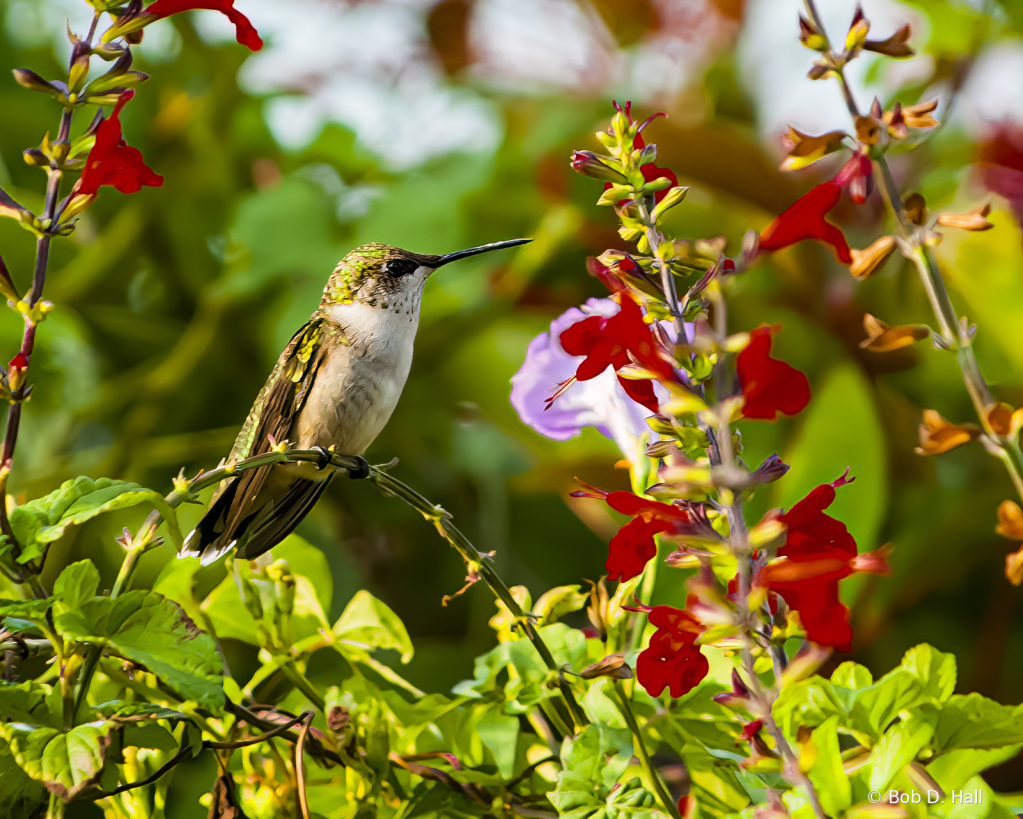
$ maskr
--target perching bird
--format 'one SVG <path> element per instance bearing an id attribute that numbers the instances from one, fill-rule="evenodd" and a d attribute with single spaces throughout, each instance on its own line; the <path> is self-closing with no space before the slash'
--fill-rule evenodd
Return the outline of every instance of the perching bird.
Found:
<path id="1" fill-rule="evenodd" d="M 235 461 L 269 451 L 276 440 L 300 449 L 324 448 L 324 464 L 328 463 L 330 446 L 339 454 L 361 457 L 385 425 L 394 410 L 410 370 L 424 284 L 435 269 L 459 259 L 525 243 L 530 239 L 519 239 L 485 245 L 439 256 L 418 254 L 382 244 L 365 244 L 348 253 L 330 276 L 316 312 L 288 343 L 251 409 L 228 458 Z M 271 465 L 244 471 L 219 488 L 203 518 L 186 539 L 183 554 L 197 555 L 207 564 L 234 547 L 239 557 L 253 559 L 279 543 L 297 527 L 319 498 L 337 470 L 308 462 Z M 363 460 L 362 474 L 351 473 L 352 477 L 367 477 L 368 467 Z"/>

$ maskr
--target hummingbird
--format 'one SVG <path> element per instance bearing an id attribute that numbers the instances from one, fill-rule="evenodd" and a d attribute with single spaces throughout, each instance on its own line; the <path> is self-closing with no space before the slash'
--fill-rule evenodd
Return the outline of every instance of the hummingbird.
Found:
<path id="1" fill-rule="evenodd" d="M 220 485 L 202 519 L 185 540 L 183 555 L 198 556 L 206 565 L 233 548 L 241 559 L 254 559 L 285 539 L 307 515 L 338 470 L 329 466 L 332 452 L 359 457 L 361 466 L 348 474 L 353 478 L 368 478 L 369 467 L 362 455 L 382 430 L 396 406 L 410 370 L 424 284 L 434 270 L 457 260 L 526 243 L 531 239 L 513 239 L 440 255 L 419 254 L 384 244 L 366 244 L 353 249 L 339 263 L 326 283 L 318 308 L 289 341 L 257 397 L 237 437 L 228 459 L 232 461 L 264 453 L 285 440 L 299 449 L 320 449 L 322 461 L 271 465 L 244 471 Z"/>

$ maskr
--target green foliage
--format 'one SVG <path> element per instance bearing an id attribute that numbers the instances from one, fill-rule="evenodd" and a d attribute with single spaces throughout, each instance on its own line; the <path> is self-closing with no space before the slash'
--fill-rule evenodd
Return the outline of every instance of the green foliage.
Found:
<path id="1" fill-rule="evenodd" d="M 43 556 L 48 545 L 62 537 L 69 527 L 79 525 L 102 514 L 143 504 L 152 505 L 161 515 L 176 546 L 181 544 L 181 536 L 174 514 L 161 495 L 134 483 L 104 478 L 96 480 L 80 477 L 64 483 L 58 490 L 14 508 L 10 514 L 11 527 L 19 542 L 25 547 L 17 560 L 23 563 Z"/>
<path id="2" fill-rule="evenodd" d="M 22 548 L 14 567 L 43 563 L 39 595 L 0 578 L 7 672 L 0 686 L 0 817 L 38 819 L 49 796 L 86 801 L 181 762 L 155 784 L 99 802 L 110 818 L 187 819 L 208 815 L 197 799 L 217 782 L 251 819 L 297 815 L 293 752 L 305 722 L 266 742 L 257 739 L 299 715 L 312 721 L 301 757 L 313 819 L 551 816 L 656 819 L 669 811 L 640 762 L 644 750 L 684 764 L 697 816 L 750 817 L 771 787 L 797 819 L 814 815 L 804 793 L 783 780 L 777 758 L 755 764 L 739 731 L 754 715 L 717 703 L 729 658 L 716 656 L 711 678 L 680 700 L 650 698 L 634 681 L 572 676 L 618 649 L 632 668 L 648 634 L 619 606 L 650 590 L 623 583 L 612 598 L 607 639 L 583 636 L 584 578 L 601 576 L 610 520 L 571 509 L 560 499 L 574 474 L 622 487 L 614 446 L 593 430 L 557 446 L 524 427 L 507 404 L 508 381 L 530 340 L 561 311 L 605 291 L 581 272 L 587 256 L 616 241 L 613 218 L 593 212 L 564 161 L 612 91 L 596 86 L 545 95 L 490 88 L 477 72 L 451 70 L 444 93 L 479 95 L 505 130 L 500 147 L 403 170 L 387 169 L 345 128 L 330 124 L 308 147 L 283 149 L 268 131 L 269 105 L 237 88 L 238 47 L 205 44 L 184 15 L 173 22 L 179 57 L 157 65 L 154 28 L 135 59 L 151 76 L 125 114 L 125 134 L 167 182 L 135 198 L 106 192 L 77 223 L 75 242 L 54 242 L 46 294 L 58 306 L 40 329 L 11 488 L 10 526 Z M 927 301 L 890 270 L 849 290 L 815 247 L 767 261 L 732 284 L 729 309 L 745 328 L 787 314 L 779 348 L 810 375 L 816 394 L 805 418 L 742 431 L 747 462 L 781 451 L 794 467 L 777 491 L 759 491 L 750 507 L 788 506 L 850 465 L 858 479 L 832 507 L 867 549 L 884 538 L 896 543 L 896 575 L 860 595 L 856 661 L 784 687 L 773 712 L 830 816 L 869 817 L 868 788 L 980 790 L 982 805 L 907 807 L 913 818 L 1010 819 L 983 778 L 1023 748 L 1023 711 L 978 694 L 956 694 L 956 653 L 964 664 L 960 690 L 977 687 L 1003 701 L 1020 700 L 1019 618 L 989 579 L 1001 571 L 1005 550 L 979 509 L 993 509 L 1008 488 L 965 449 L 932 467 L 910 456 L 921 406 L 967 417 L 958 371 L 923 349 L 882 355 L 856 350 L 858 317 L 867 309 L 893 323 L 922 320 Z M 337 481 L 301 530 L 261 562 L 203 567 L 144 541 L 126 551 L 113 540 L 154 508 L 174 546 L 196 513 L 154 490 L 221 459 L 283 342 L 307 318 L 336 259 L 359 241 L 390 241 L 429 253 L 514 235 L 534 235 L 529 251 L 497 271 L 472 262 L 430 280 L 414 370 L 393 421 L 369 453 L 372 460 L 399 455 L 412 483 L 453 510 L 505 576 L 545 594 L 513 587 L 526 621 L 499 605 L 492 636 L 484 627 L 482 582 L 443 610 L 437 603 L 463 569 L 413 514 L 364 486 Z M 730 249 L 793 200 L 798 184 L 774 171 L 776 159 L 751 137 L 758 111 L 725 44 L 671 101 L 698 99 L 684 119 L 652 124 L 660 157 L 694 187 L 688 202 L 666 215 L 681 236 L 726 234 Z M 979 354 L 1002 399 L 1020 406 L 1018 327 L 1022 257 L 1017 226 L 997 200 L 993 231 L 946 239 L 949 280 L 981 328 Z M 955 0 L 908 0 L 927 21 L 934 76 L 920 66 L 900 96 L 915 98 L 929 80 L 945 83 L 949 64 L 972 70 L 977 55 L 1020 29 L 1018 4 L 1002 0 L 998 19 Z M 43 176 L 20 153 L 57 129 L 58 108 L 8 81 L 0 84 L 0 185 L 33 207 L 41 207 Z M 0 0 L 0 76 L 30 64 L 50 79 L 60 68 L 38 38 L 52 16 L 63 34 L 66 12 L 49 4 Z M 903 160 L 935 208 L 949 206 L 975 150 L 964 132 L 950 131 Z M 602 21 L 636 52 L 675 36 L 649 5 L 593 1 L 581 18 Z M 35 236 L 0 218 L 0 246 L 20 293 L 32 277 Z M 454 49 L 425 3 L 423 32 L 409 76 L 432 76 Z M 25 319 L 13 310 L 0 323 L 5 362 L 16 349 Z M 565 679 L 591 724 L 573 727 L 560 686 Z M 877 214 L 863 209 L 850 237 L 858 248 Z M 525 636 L 529 623 L 553 653 L 553 670 Z M 908 644 L 937 637 L 948 654 L 921 644 L 884 675 Z M 679 574 L 662 569 L 656 585 L 684 594 Z M 626 696 L 640 724 L 634 735 L 621 708 Z M 706 15 L 734 13 L 738 3 L 712 3 Z"/>
<path id="3" fill-rule="evenodd" d="M 368 649 L 392 649 L 400 652 L 402 663 L 408 663 L 412 658 L 414 651 L 411 641 L 403 624 L 390 608 L 364 590 L 360 590 L 348 604 L 331 630 L 337 648 L 341 649 L 341 643 L 352 643 Z"/>
<path id="4" fill-rule="evenodd" d="M 947 795 L 966 786 L 977 774 L 1016 755 L 1023 746 L 1023 707 L 1003 706 L 978 694 L 955 695 L 956 658 L 922 644 L 907 652 L 900 666 L 872 683 L 869 672 L 853 663 L 843 663 L 828 680 L 817 675 L 784 688 L 773 708 L 774 716 L 791 742 L 799 743 L 799 728 L 810 727 L 813 763 L 807 773 L 816 786 L 827 815 L 836 815 L 866 800 L 869 791 L 921 791 L 923 781 Z M 979 817 L 997 809 L 989 788 L 981 782 L 986 804 Z M 911 814 L 924 816 L 926 803 L 921 807 L 910 806 Z"/>

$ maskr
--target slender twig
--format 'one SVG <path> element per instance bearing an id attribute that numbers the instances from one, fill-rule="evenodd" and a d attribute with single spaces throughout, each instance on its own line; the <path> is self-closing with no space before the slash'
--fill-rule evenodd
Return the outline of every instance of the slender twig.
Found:
<path id="1" fill-rule="evenodd" d="M 279 723 L 264 718 L 245 706 L 228 700 L 224 709 L 233 714 L 239 719 L 268 732 Z M 318 741 L 315 736 L 311 736 L 307 742 L 308 746 L 307 751 L 310 755 L 337 765 L 346 766 L 345 760 L 338 754 Z M 285 733 L 283 738 L 292 742 L 297 741 L 297 734 Z"/>
<path id="2" fill-rule="evenodd" d="M 314 715 L 312 711 L 304 711 L 299 715 L 259 735 L 240 740 L 223 742 L 213 741 L 206 741 L 202 744 L 208 748 L 220 750 L 233 750 L 261 743 L 282 735 L 293 726 L 301 722 L 309 723 Z"/>
<path id="3" fill-rule="evenodd" d="M 305 746 L 314 714 L 306 711 L 302 716 L 302 725 L 297 739 L 293 746 L 293 765 L 298 808 L 301 819 L 310 819 L 310 813 L 306 788 L 306 781 L 304 757 Z"/>
<path id="4" fill-rule="evenodd" d="M 671 797 L 657 769 L 654 765 L 645 746 L 639 726 L 632 710 L 630 698 L 626 693 L 621 681 L 616 681 L 617 704 L 632 734 L 634 747 L 638 752 L 643 768 L 666 812 L 674 819 L 681 819 L 677 805 Z"/>
<path id="5" fill-rule="evenodd" d="M 440 535 L 458 552 L 469 568 L 470 572 L 478 575 L 521 625 L 524 632 L 551 673 L 556 676 L 558 686 L 577 729 L 589 724 L 583 710 L 576 700 L 569 684 L 562 674 L 550 650 L 493 566 L 490 556 L 479 552 L 452 522 L 449 513 L 379 467 L 371 467 L 370 481 L 387 494 L 399 497 L 434 525 Z"/>
<path id="6" fill-rule="evenodd" d="M 125 792 L 152 784 L 161 778 L 172 769 L 187 756 L 192 755 L 192 750 L 191 746 L 181 747 L 178 753 L 153 774 L 145 779 L 137 782 L 123 784 L 110 791 L 101 792 L 94 798 L 97 800 L 112 797 Z"/>
<path id="7" fill-rule="evenodd" d="M 13 531 L 7 515 L 7 487 L 19 434 L 24 402 L 28 399 L 30 390 L 26 382 L 35 344 L 37 321 L 27 310 L 24 315 L 25 327 L 19 354 L 24 358 L 24 371 L 19 389 L 12 390 L 0 463 L 0 531 L 8 539 L 15 560 L 21 555 L 22 548 Z M 47 181 L 44 207 L 37 244 L 32 283 L 26 297 L 29 310 L 36 307 L 42 298 L 48 265 L 51 241 L 57 226 L 56 214 L 61 182 L 64 172 L 63 161 L 52 162 L 47 169 Z M 68 143 L 75 106 L 63 109 L 55 145 Z M 46 596 L 37 576 L 41 569 L 34 561 L 25 566 L 28 575 L 24 578 L 37 598 Z M 101 12 L 95 11 L 89 35 L 81 45 L 88 49 Z M 68 68 L 70 72 L 80 51 L 77 47 L 72 53 Z"/>

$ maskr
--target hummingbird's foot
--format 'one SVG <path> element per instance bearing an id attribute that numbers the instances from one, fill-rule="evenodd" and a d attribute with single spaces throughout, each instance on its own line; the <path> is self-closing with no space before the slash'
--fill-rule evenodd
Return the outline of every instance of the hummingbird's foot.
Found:
<path id="1" fill-rule="evenodd" d="M 328 449 L 322 446 L 315 446 L 311 448 L 318 454 L 318 459 L 316 463 L 318 470 L 322 470 L 331 465 L 333 458 L 333 453 Z"/>
<path id="2" fill-rule="evenodd" d="M 367 460 L 360 456 L 353 456 L 358 462 L 358 466 L 354 469 L 349 469 L 349 478 L 353 480 L 358 480 L 367 479 L 370 475 L 370 466 Z"/>

